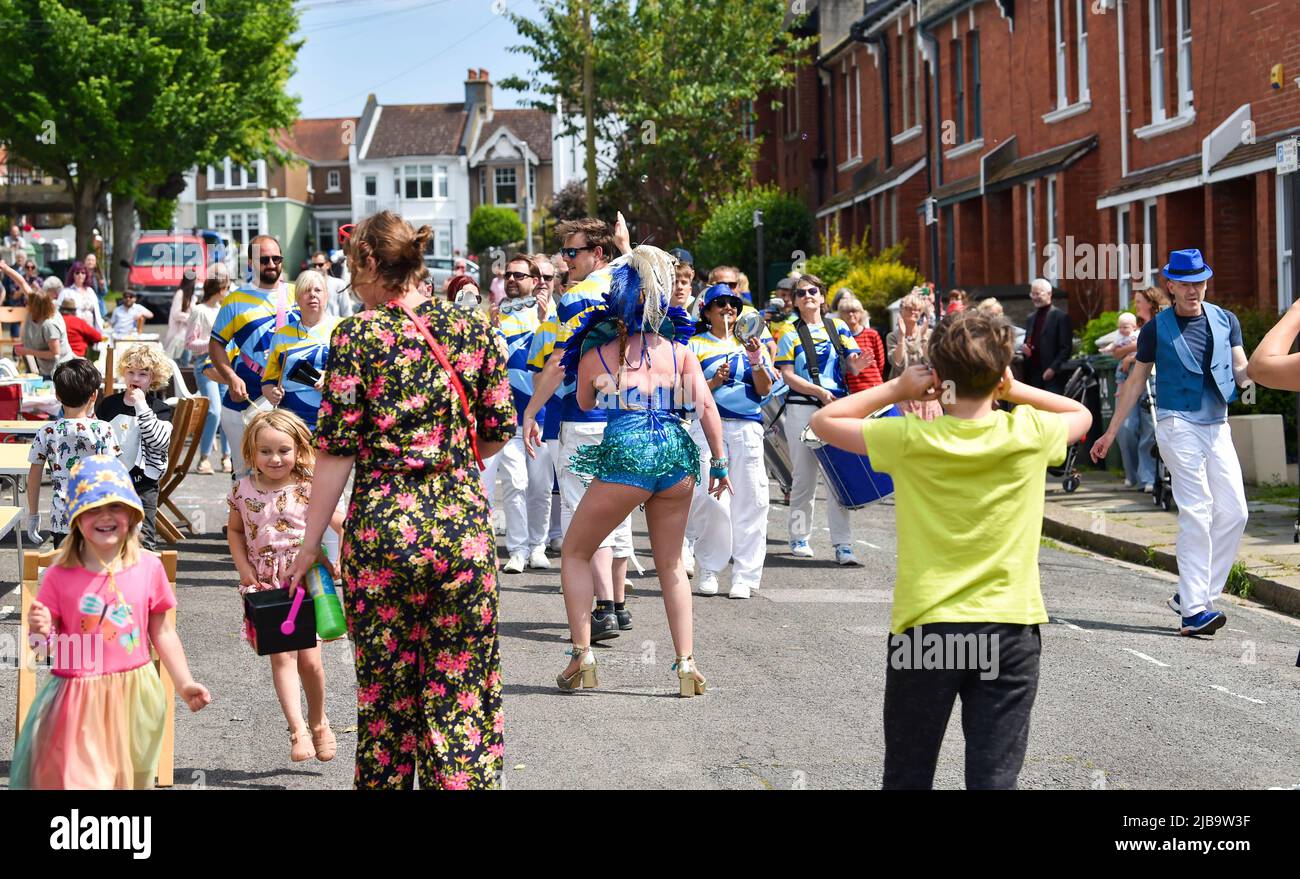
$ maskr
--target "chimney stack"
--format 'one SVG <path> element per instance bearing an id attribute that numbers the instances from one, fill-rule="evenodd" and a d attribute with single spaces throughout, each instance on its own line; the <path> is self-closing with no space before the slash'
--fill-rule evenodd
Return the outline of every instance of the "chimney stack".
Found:
<path id="1" fill-rule="evenodd" d="M 468 69 L 467 79 L 465 83 L 465 102 L 467 111 L 475 112 L 474 108 L 478 108 L 477 112 L 482 113 L 486 119 L 490 120 L 492 116 L 492 88 L 489 73 L 486 69 Z"/>

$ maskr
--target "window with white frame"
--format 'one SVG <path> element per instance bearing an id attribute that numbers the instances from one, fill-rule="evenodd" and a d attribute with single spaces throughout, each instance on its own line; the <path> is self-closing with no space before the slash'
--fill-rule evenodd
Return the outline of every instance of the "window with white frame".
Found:
<path id="1" fill-rule="evenodd" d="M 906 131 L 912 127 L 911 104 L 910 98 L 911 82 L 910 73 L 912 60 L 911 55 L 911 41 L 908 34 L 900 34 L 898 38 L 900 101 L 902 125 L 902 131 Z"/>
<path id="2" fill-rule="evenodd" d="M 1077 90 L 1073 100 L 1080 102 L 1089 100 L 1087 45 L 1087 20 L 1088 4 L 1083 0 L 1053 0 L 1056 99 L 1057 109 L 1071 105 L 1069 82 L 1069 45 L 1072 39 L 1075 46 Z M 1072 4 L 1074 8 L 1073 22 L 1074 30 L 1072 35 L 1069 11 Z"/>
<path id="3" fill-rule="evenodd" d="M 1193 100 L 1191 42 L 1192 41 L 1190 0 L 1176 0 L 1178 41 L 1177 74 L 1179 114 L 1184 115 L 1192 109 Z"/>
<path id="4" fill-rule="evenodd" d="M 368 197 L 373 197 L 377 195 L 377 175 L 369 174 L 364 176 L 364 194 Z"/>
<path id="5" fill-rule="evenodd" d="M 854 122 L 854 141 L 853 154 L 854 158 L 861 159 L 862 155 L 862 136 L 860 68 L 855 60 L 852 68 L 853 82 L 853 90 L 852 94 Z"/>
<path id="6" fill-rule="evenodd" d="M 255 211 L 209 211 L 209 222 L 214 230 L 228 234 L 232 249 L 239 254 L 241 260 L 247 258 L 246 244 L 261 232 L 260 213 Z"/>
<path id="7" fill-rule="evenodd" d="M 980 52 L 979 35 L 978 31 L 971 31 L 967 36 L 970 72 L 971 130 L 971 139 L 977 140 L 982 138 L 982 101 Z"/>
<path id="8" fill-rule="evenodd" d="M 1142 260 L 1142 269 L 1143 287 L 1153 286 L 1156 282 L 1156 264 L 1159 260 L 1160 249 L 1158 240 L 1157 211 L 1157 201 L 1154 197 L 1145 200 L 1143 204 L 1144 232 Z"/>
<path id="9" fill-rule="evenodd" d="M 435 256 L 444 257 L 450 257 L 452 254 L 452 233 L 450 228 L 446 227 L 441 227 L 436 230 L 434 246 L 435 248 Z"/>
<path id="10" fill-rule="evenodd" d="M 479 204 L 488 204 L 487 185 L 487 169 L 480 169 L 479 174 Z"/>
<path id="11" fill-rule="evenodd" d="M 402 170 L 403 188 L 403 196 L 407 199 L 432 199 L 434 195 L 434 165 L 405 165 Z"/>
<path id="12" fill-rule="evenodd" d="M 1067 39 L 1068 33 L 1067 24 L 1064 18 L 1066 0 L 1053 0 L 1054 20 L 1055 71 L 1057 107 L 1062 108 L 1069 104 L 1067 74 Z"/>
<path id="13" fill-rule="evenodd" d="M 1037 267 L 1037 243 L 1035 226 L 1036 222 L 1035 199 L 1035 181 L 1031 181 L 1025 185 L 1026 197 L 1026 219 L 1028 270 L 1028 278 L 1030 282 L 1038 276 Z"/>
<path id="14" fill-rule="evenodd" d="M 230 190 L 254 188 L 261 188 L 264 184 L 265 162 L 259 161 L 250 166 L 244 166 L 232 162 L 228 157 L 224 162 L 208 167 L 208 189 L 223 189 Z"/>
<path id="15" fill-rule="evenodd" d="M 1078 83 L 1078 100 L 1085 101 L 1090 100 L 1090 92 L 1088 82 L 1088 44 L 1087 21 L 1088 4 L 1083 0 L 1076 0 L 1076 8 Z"/>
<path id="16" fill-rule="evenodd" d="M 913 110 L 912 114 L 913 126 L 921 125 L 923 84 L 923 62 L 921 57 L 919 28 L 912 30 L 911 43 L 909 51 L 912 61 L 912 82 Z"/>
<path id="17" fill-rule="evenodd" d="M 494 188 L 495 204 L 502 205 L 512 205 L 517 203 L 517 173 L 515 168 L 511 167 L 494 168 Z"/>
<path id="18" fill-rule="evenodd" d="M 528 198 L 530 203 L 535 205 L 537 203 L 536 192 L 536 172 L 532 170 L 531 166 L 526 162 L 525 167 L 525 172 L 527 179 Z"/>
<path id="19" fill-rule="evenodd" d="M 1149 62 L 1150 95 L 1152 122 L 1161 122 L 1167 119 L 1164 72 L 1165 55 L 1163 13 L 1163 0 L 1148 0 Z"/>
<path id="20" fill-rule="evenodd" d="M 1057 177 L 1053 175 L 1046 178 L 1046 243 L 1054 256 L 1049 262 L 1053 272 L 1046 277 L 1055 287 L 1059 279 L 1060 271 L 1060 254 L 1053 246 L 1058 244 L 1057 223 L 1057 189 Z"/>
<path id="21" fill-rule="evenodd" d="M 952 40 L 950 44 L 951 62 L 951 104 L 954 116 L 956 144 L 966 143 L 965 118 L 965 103 L 966 99 L 963 63 L 963 46 L 960 40 Z"/>
<path id="22" fill-rule="evenodd" d="M 1128 308 L 1132 291 L 1132 278 L 1130 273 L 1131 227 L 1131 218 L 1130 211 L 1127 206 L 1117 207 L 1117 227 L 1118 233 L 1116 267 L 1118 273 L 1119 305 L 1120 311 Z M 1098 271 L 1104 270 L 1099 263 Z"/>
<path id="23" fill-rule="evenodd" d="M 446 199 L 448 196 L 448 170 L 446 165 L 439 165 L 434 167 L 434 185 L 435 197 L 441 199 Z"/>
<path id="24" fill-rule="evenodd" d="M 327 174 L 327 192 L 337 192 L 341 191 L 341 172 L 337 170 L 329 170 Z"/>
<path id="25" fill-rule="evenodd" d="M 338 228 L 344 221 L 337 219 L 317 219 L 317 249 L 328 253 L 337 247 L 338 237 Z"/>

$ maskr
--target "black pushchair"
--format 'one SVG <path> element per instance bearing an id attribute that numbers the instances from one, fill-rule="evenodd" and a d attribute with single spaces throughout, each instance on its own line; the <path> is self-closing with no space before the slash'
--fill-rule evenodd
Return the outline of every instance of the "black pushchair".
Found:
<path id="1" fill-rule="evenodd" d="M 1155 477 L 1152 494 L 1154 504 L 1166 511 L 1172 511 L 1176 509 L 1172 491 L 1172 477 L 1161 456 L 1158 442 L 1153 442 L 1151 453 L 1155 462 Z M 1146 394 L 1149 402 L 1152 424 L 1156 424 L 1156 399 L 1152 382 L 1148 379 L 1146 387 Z"/>
<path id="2" fill-rule="evenodd" d="M 1087 406 L 1089 392 L 1099 387 L 1098 373 L 1092 362 L 1095 357 L 1084 357 L 1068 361 L 1062 365 L 1062 372 L 1070 371 L 1071 375 L 1064 388 L 1063 395 Z M 1069 493 L 1076 491 L 1081 482 L 1081 474 L 1077 465 L 1080 457 L 1087 455 L 1088 437 L 1086 435 L 1077 442 L 1070 445 L 1064 462 L 1060 466 L 1048 468 L 1048 473 L 1055 478 L 1060 478 L 1065 491 Z"/>

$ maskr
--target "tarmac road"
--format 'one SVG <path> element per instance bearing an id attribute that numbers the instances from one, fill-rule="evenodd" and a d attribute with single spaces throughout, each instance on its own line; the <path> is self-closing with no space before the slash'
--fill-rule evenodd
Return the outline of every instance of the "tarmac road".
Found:
<path id="1" fill-rule="evenodd" d="M 600 689 L 559 693 L 553 679 L 566 663 L 558 568 L 501 576 L 501 621 L 507 725 L 503 788 L 875 788 L 881 783 L 883 752 L 881 713 L 890 599 L 896 560 L 892 506 L 887 503 L 853 513 L 861 568 L 836 568 L 823 530 L 813 544 L 823 559 L 797 561 L 786 553 L 786 508 L 772 506 L 768 562 L 761 592 L 745 602 L 720 597 L 695 599 L 695 654 L 710 685 L 706 697 L 678 699 L 672 649 L 653 571 L 631 578 L 634 631 L 597 647 Z M 1300 786 L 1300 669 L 1296 669 L 1300 622 L 1237 599 L 1225 600 L 1229 624 L 1212 638 L 1181 638 L 1164 600 L 1175 590 L 1171 576 L 1050 544 L 1039 554 L 1043 589 L 1052 622 L 1044 627 L 1042 675 L 1021 786 L 1025 788 L 1263 788 Z M 270 681 L 269 663 L 240 643 L 235 571 L 219 533 L 228 478 L 191 476 L 180 489 L 182 510 L 200 515 L 208 536 L 181 545 L 179 629 L 196 676 L 214 693 L 214 704 L 196 715 L 178 706 L 176 786 L 253 789 L 350 787 L 355 739 L 354 681 L 347 642 L 325 645 L 330 715 L 340 739 L 339 757 L 331 763 L 289 763 L 287 736 Z M 0 784 L 7 784 L 13 737 L 17 593 L 0 594 L 0 645 L 8 645 L 0 680 Z M 963 759 L 959 712 L 954 712 L 936 776 L 938 788 L 961 788 Z M 0 553 L 0 577 L 11 583 L 15 562 L 13 548 Z M 636 519 L 641 563 L 650 565 L 643 520 Z"/>

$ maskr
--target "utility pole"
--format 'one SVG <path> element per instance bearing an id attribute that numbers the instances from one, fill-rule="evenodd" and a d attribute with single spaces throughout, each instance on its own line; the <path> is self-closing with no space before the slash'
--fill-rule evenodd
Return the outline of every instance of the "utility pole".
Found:
<path id="1" fill-rule="evenodd" d="M 587 215 L 593 217 L 597 214 L 597 187 L 595 129 L 593 113 L 594 65 L 591 19 L 591 0 L 582 0 L 583 30 L 585 41 L 583 83 L 583 91 L 586 143 L 587 209 Z"/>

